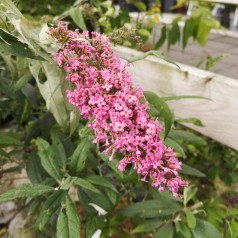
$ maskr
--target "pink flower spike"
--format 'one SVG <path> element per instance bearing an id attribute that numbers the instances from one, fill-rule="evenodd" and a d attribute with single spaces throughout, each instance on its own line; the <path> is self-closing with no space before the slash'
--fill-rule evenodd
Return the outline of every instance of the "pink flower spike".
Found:
<path id="1" fill-rule="evenodd" d="M 142 103 L 145 99 L 141 88 L 133 88 L 130 74 L 127 72 L 128 64 L 124 65 L 121 62 L 118 55 L 114 53 L 110 47 L 110 40 L 104 35 L 97 32 L 91 32 L 92 38 L 90 38 L 88 32 L 79 33 L 79 31 L 72 32 L 68 31 L 67 24 L 60 22 L 57 29 L 51 28 L 50 32 L 61 44 L 59 51 L 54 56 L 58 65 L 66 70 L 67 73 L 66 80 L 71 80 L 73 91 L 67 90 L 67 97 L 69 102 L 77 107 L 84 118 L 88 119 L 95 118 L 88 126 L 95 132 L 96 137 L 92 142 L 99 143 L 104 153 L 110 155 L 109 161 L 113 161 L 115 153 L 125 155 L 119 162 L 118 168 L 121 172 L 125 171 L 127 166 L 131 164 L 135 171 L 142 177 L 142 181 L 146 182 L 150 179 L 153 187 L 157 187 L 159 192 L 163 192 L 166 186 L 172 192 L 175 197 L 179 195 L 179 188 L 187 186 L 187 182 L 182 180 L 177 173 L 181 170 L 182 163 L 177 160 L 175 152 L 172 149 L 167 147 L 162 143 L 162 139 L 159 135 L 163 128 L 157 120 L 153 120 L 148 113 L 149 106 L 148 102 Z"/>

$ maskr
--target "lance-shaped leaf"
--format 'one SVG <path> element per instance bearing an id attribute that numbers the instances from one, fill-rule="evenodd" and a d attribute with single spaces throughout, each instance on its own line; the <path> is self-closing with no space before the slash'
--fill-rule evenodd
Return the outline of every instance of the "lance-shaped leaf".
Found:
<path id="1" fill-rule="evenodd" d="M 82 140 L 78 145 L 72 156 L 71 155 L 68 159 L 70 162 L 70 173 L 74 175 L 79 175 L 81 171 L 82 171 L 84 167 L 89 154 L 90 150 L 92 147 L 92 142 L 87 140 Z"/>
<path id="2" fill-rule="evenodd" d="M 159 51 L 155 50 L 150 50 L 152 51 L 149 51 L 145 53 L 143 53 L 137 56 L 135 56 L 129 59 L 125 59 L 130 63 L 132 63 L 146 58 L 151 55 L 161 59 L 167 62 L 168 63 L 172 64 L 178 67 L 179 68 L 180 68 L 178 64 L 177 64 L 173 61 L 166 57 Z"/>
<path id="3" fill-rule="evenodd" d="M 73 177 L 72 180 L 73 178 L 73 183 L 81 187 L 96 193 L 98 194 L 102 194 L 101 193 L 96 187 L 86 180 L 81 178 Z"/>
<path id="4" fill-rule="evenodd" d="M 15 199 L 20 198 L 34 197 L 39 196 L 54 190 L 54 188 L 45 185 L 35 184 L 20 184 L 19 187 L 9 190 L 0 196 L 0 202 L 3 202 Z"/>
<path id="5" fill-rule="evenodd" d="M 64 131 L 68 127 L 69 121 L 69 116 L 67 112 L 67 103 L 61 91 L 61 86 L 63 78 L 61 77 L 63 76 L 61 71 L 53 64 L 45 63 L 40 63 L 35 61 L 30 64 L 30 69 L 32 74 L 36 80 L 41 94 L 46 102 L 46 106 L 49 111 L 53 114 L 57 122 L 62 128 Z M 40 75 L 41 72 L 44 72 L 46 81 L 45 82 L 41 82 Z"/>
<path id="6" fill-rule="evenodd" d="M 75 207 L 73 203 L 70 199 L 71 198 L 67 197 L 66 200 L 65 204 L 62 204 L 62 209 L 59 215 L 57 222 L 57 238 L 80 238 L 80 221 L 79 217 L 78 212 Z"/>
<path id="7" fill-rule="evenodd" d="M 61 191 L 58 191 L 53 194 L 44 202 L 39 215 L 36 221 L 35 226 L 37 230 L 42 231 L 49 220 L 50 218 L 57 209 L 60 208 L 61 203 L 64 198 L 66 194 L 65 191 Z"/>
<path id="8" fill-rule="evenodd" d="M 69 14 L 70 16 L 79 28 L 83 30 L 86 30 L 87 28 L 85 24 L 84 18 L 82 13 L 79 7 L 74 8 L 73 6 L 69 11 Z"/>
<path id="9" fill-rule="evenodd" d="M 173 115 L 167 104 L 162 100 L 159 96 L 152 92 L 145 91 L 143 92 L 147 100 L 150 104 L 154 105 L 155 108 L 159 111 L 160 115 L 160 116 L 164 118 L 165 130 L 165 134 L 164 138 L 166 138 L 171 129 L 172 124 L 173 120 Z"/>
<path id="10" fill-rule="evenodd" d="M 186 157 L 185 153 L 183 149 L 176 141 L 171 139 L 167 137 L 165 141 L 164 142 L 165 145 L 174 149 L 174 151 L 178 152 L 184 159 Z"/>
<path id="11" fill-rule="evenodd" d="M 177 212 L 181 210 L 181 207 L 175 201 L 171 200 L 164 201 L 163 203 L 157 200 L 149 200 L 147 201 L 140 202 L 133 204 L 132 204 L 125 208 L 119 211 L 119 214 L 125 216 L 130 217 L 134 217 L 138 216 L 146 218 L 158 217 L 168 215 L 170 215 Z"/>
<path id="12" fill-rule="evenodd" d="M 214 226 L 210 223 L 206 221 L 198 219 L 196 219 L 196 226 L 194 230 L 192 230 L 192 231 L 194 238 L 212 238 L 210 237 L 218 238 L 222 238 L 222 236 Z"/>
<path id="13" fill-rule="evenodd" d="M 44 168 L 50 176 L 57 180 L 61 180 L 62 178 L 59 167 L 55 158 L 55 154 L 49 143 L 41 138 L 38 138 L 35 140 L 34 141 L 38 148 L 38 154 L 41 160 L 41 163 Z"/>
<path id="14" fill-rule="evenodd" d="M 168 238 L 173 238 L 174 229 L 172 223 L 167 223 L 169 224 L 166 224 L 160 228 L 158 232 L 156 233 L 154 237 L 156 238 L 160 238 L 164 237 L 165 238 L 165 237 Z"/>
<path id="15" fill-rule="evenodd" d="M 98 175 L 90 174 L 92 175 L 89 175 L 85 177 L 84 178 L 84 179 L 93 184 L 102 186 L 110 189 L 116 192 L 118 192 L 114 185 L 106 178 Z"/>
<path id="16" fill-rule="evenodd" d="M 0 147 L 13 145 L 16 146 L 21 145 L 21 144 L 17 137 L 17 134 L 8 132 L 0 132 Z"/>
<path id="17" fill-rule="evenodd" d="M 192 167 L 185 164 L 182 165 L 182 171 L 181 169 L 180 173 L 194 176 L 199 177 L 206 177 L 206 175 L 200 171 Z"/>

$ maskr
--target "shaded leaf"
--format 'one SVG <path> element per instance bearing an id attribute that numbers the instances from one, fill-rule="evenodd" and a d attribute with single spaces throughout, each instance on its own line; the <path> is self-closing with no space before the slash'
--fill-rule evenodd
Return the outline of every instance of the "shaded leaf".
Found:
<path id="1" fill-rule="evenodd" d="M 200 171 L 192 167 L 185 164 L 182 165 L 182 171 L 181 169 L 180 173 L 194 176 L 199 177 L 206 177 L 206 175 Z"/>
<path id="2" fill-rule="evenodd" d="M 38 149 L 38 154 L 41 160 L 41 163 L 44 168 L 50 176 L 57 180 L 61 180 L 62 178 L 62 176 L 57 162 L 55 158 L 55 154 L 49 143 L 41 138 L 38 138 L 33 142 L 37 145 Z"/>
<path id="3" fill-rule="evenodd" d="M 7 146 L 11 146 L 9 145 L 16 146 L 21 145 L 21 142 L 18 140 L 17 135 L 16 133 L 6 132 L 1 132 L 0 130 L 0 147 Z"/>
<path id="4" fill-rule="evenodd" d="M 196 225 L 196 219 L 194 215 L 191 211 L 191 210 L 186 207 L 185 208 L 185 212 L 188 226 L 190 229 L 194 229 Z"/>
<path id="5" fill-rule="evenodd" d="M 41 164 L 40 158 L 35 153 L 31 153 L 33 154 L 30 154 L 27 160 L 26 167 L 27 174 L 29 178 L 32 183 L 40 183 L 47 178 L 47 174 Z"/>
<path id="6" fill-rule="evenodd" d="M 167 137 L 165 141 L 164 142 L 165 145 L 172 148 L 173 150 L 177 152 L 184 158 L 186 157 L 185 153 L 182 147 L 175 141 Z"/>
<path id="7" fill-rule="evenodd" d="M 87 140 L 84 140 L 80 142 L 74 152 L 73 155 L 68 158 L 69 162 L 70 172 L 70 174 L 75 175 L 79 175 L 82 170 L 84 169 L 86 161 L 88 157 L 88 155 L 92 147 L 93 146 L 91 141 Z"/>
<path id="8" fill-rule="evenodd" d="M 99 194 L 101 193 L 96 187 L 86 180 L 81 178 L 73 177 L 72 176 L 73 182 L 73 183 L 81 187 L 91 191 Z"/>
<path id="9" fill-rule="evenodd" d="M 166 39 L 167 33 L 167 28 L 165 24 L 161 30 L 161 35 L 159 41 L 155 44 L 154 49 L 157 50 L 163 45 Z"/>
<path id="10" fill-rule="evenodd" d="M 169 136 L 171 138 L 177 140 L 182 140 L 186 142 L 199 143 L 199 144 L 206 145 L 206 142 L 202 137 L 198 136 L 191 132 L 179 130 L 171 130 Z"/>
<path id="11" fill-rule="evenodd" d="M 167 223 L 169 224 L 166 224 L 160 228 L 158 232 L 155 234 L 154 238 L 173 238 L 174 229 L 172 223 Z"/>
<path id="12" fill-rule="evenodd" d="M 140 233 L 149 232 L 154 230 L 159 227 L 162 223 L 163 222 L 157 219 L 150 219 L 152 220 L 144 221 L 143 222 L 143 223 L 139 225 L 132 230 L 132 233 Z"/>
<path id="13" fill-rule="evenodd" d="M 32 78 L 32 74 L 29 72 L 28 72 L 22 76 L 16 83 L 14 87 L 14 91 L 17 91 L 24 87 Z"/>
<path id="14" fill-rule="evenodd" d="M 168 51 L 170 48 L 170 46 L 176 44 L 180 39 L 180 29 L 178 24 L 177 22 L 172 24 L 172 28 L 169 30 L 168 35 Z"/>
<path id="15" fill-rule="evenodd" d="M 196 219 L 196 226 L 194 230 L 192 230 L 192 232 L 194 236 L 194 238 L 212 238 L 210 237 L 222 238 L 222 236 L 214 226 L 210 223 L 206 221 L 198 219 Z"/>
<path id="16" fill-rule="evenodd" d="M 63 130 L 66 130 L 69 124 L 69 120 L 67 110 L 67 105 L 68 105 L 65 99 L 65 96 L 62 94 L 61 87 L 62 82 L 64 74 L 57 68 L 55 64 L 43 63 L 41 63 L 34 61 L 30 64 L 30 69 L 32 74 L 36 80 L 37 82 L 38 87 L 43 97 L 46 102 L 46 106 L 49 111 L 54 115 L 54 117 Z M 44 72 L 47 80 L 41 84 L 40 80 L 39 76 L 42 71 Z"/>
<path id="17" fill-rule="evenodd" d="M 93 184 L 99 185 L 110 189 L 116 192 L 118 192 L 114 185 L 113 185 L 111 181 L 110 181 L 106 178 L 98 175 L 90 174 L 92 175 L 85 176 L 84 179 Z"/>
<path id="18" fill-rule="evenodd" d="M 159 111 L 160 115 L 160 116 L 164 118 L 165 129 L 165 133 L 164 138 L 166 138 L 170 131 L 172 126 L 173 119 L 173 115 L 167 104 L 162 100 L 159 96 L 152 92 L 145 91 L 143 92 L 147 100 L 150 104 L 154 105 L 157 110 Z"/>
<path id="19" fill-rule="evenodd" d="M 43 206 L 41 209 L 35 224 L 36 229 L 40 230 L 38 231 L 43 231 L 45 226 L 49 220 L 50 218 L 57 209 L 60 208 L 61 203 L 66 194 L 65 191 L 58 191 L 54 193 L 49 197 L 47 199 L 43 204 Z"/>
<path id="20" fill-rule="evenodd" d="M 69 197 L 66 197 L 66 201 L 65 204 L 62 204 L 62 208 L 57 221 L 57 232 L 56 237 L 59 238 L 80 238 L 80 221 L 79 217 L 78 212 L 75 207 L 73 203 Z"/>
<path id="21" fill-rule="evenodd" d="M 197 192 L 198 188 L 193 185 L 189 185 L 191 186 L 184 188 L 184 193 L 183 191 L 184 195 L 184 205 L 185 205 L 194 197 Z"/>
<path id="22" fill-rule="evenodd" d="M 176 202 L 171 200 L 165 201 L 162 203 L 158 200 L 149 200 L 141 202 L 140 202 L 133 204 L 132 204 L 127 207 L 120 210 L 118 214 L 129 217 L 135 217 L 137 216 L 147 218 L 158 217 L 168 215 L 170 215 L 177 212 L 181 210 L 181 207 Z"/>
<path id="23" fill-rule="evenodd" d="M 80 220 L 78 215 L 78 211 L 76 210 L 75 206 L 72 201 L 68 196 L 66 199 L 66 214 L 68 219 L 69 233 L 69 237 L 72 238 L 80 238 Z"/>

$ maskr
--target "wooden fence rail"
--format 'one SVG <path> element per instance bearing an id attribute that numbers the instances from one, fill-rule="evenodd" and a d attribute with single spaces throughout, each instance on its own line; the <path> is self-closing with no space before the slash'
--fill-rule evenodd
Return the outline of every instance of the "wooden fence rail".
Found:
<path id="1" fill-rule="evenodd" d="M 238 149 L 238 80 L 230 78 L 210 72 L 201 70 L 190 66 L 179 64 L 181 69 L 180 69 L 173 65 L 154 57 L 151 56 L 145 59 L 135 62 L 131 65 L 130 69 L 135 85 L 139 85 L 145 90 L 153 91 L 160 96 L 171 96 L 194 95 L 210 98 L 210 100 L 194 99 L 186 99 L 174 101 L 169 101 L 169 104 L 173 110 L 176 117 L 179 118 L 189 118 L 194 117 L 200 119 L 206 127 L 200 127 L 190 124 L 185 125 L 205 135 L 214 139 L 235 149 Z M 118 54 L 128 58 L 141 54 L 142 53 L 125 47 L 118 46 L 115 50 L 116 50 Z"/>

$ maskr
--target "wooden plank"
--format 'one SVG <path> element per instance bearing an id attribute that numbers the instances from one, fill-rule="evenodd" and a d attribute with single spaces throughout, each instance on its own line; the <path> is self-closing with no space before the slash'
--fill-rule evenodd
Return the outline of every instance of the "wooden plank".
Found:
<path id="1" fill-rule="evenodd" d="M 161 96 L 173 96 L 190 95 L 207 97 L 212 100 L 188 99 L 174 101 L 170 101 L 169 104 L 174 111 L 176 118 L 188 118 L 192 117 L 199 118 L 206 127 L 200 127 L 189 124 L 185 125 L 191 128 L 222 143 L 227 145 L 235 149 L 238 149 L 238 141 L 237 137 L 238 133 L 238 80 L 237 80 L 182 64 L 179 63 L 181 70 L 174 66 L 154 57 L 149 57 L 143 60 L 135 62 L 131 65 L 130 70 L 135 85 L 139 85 L 145 90 L 153 91 L 154 92 Z M 119 46 L 114 49 L 123 57 L 129 58 L 140 54 L 142 53 L 128 48 Z"/>
<path id="2" fill-rule="evenodd" d="M 196 0 L 199 2 L 212 2 L 226 4 L 231 4 L 238 5 L 238 0 Z"/>

